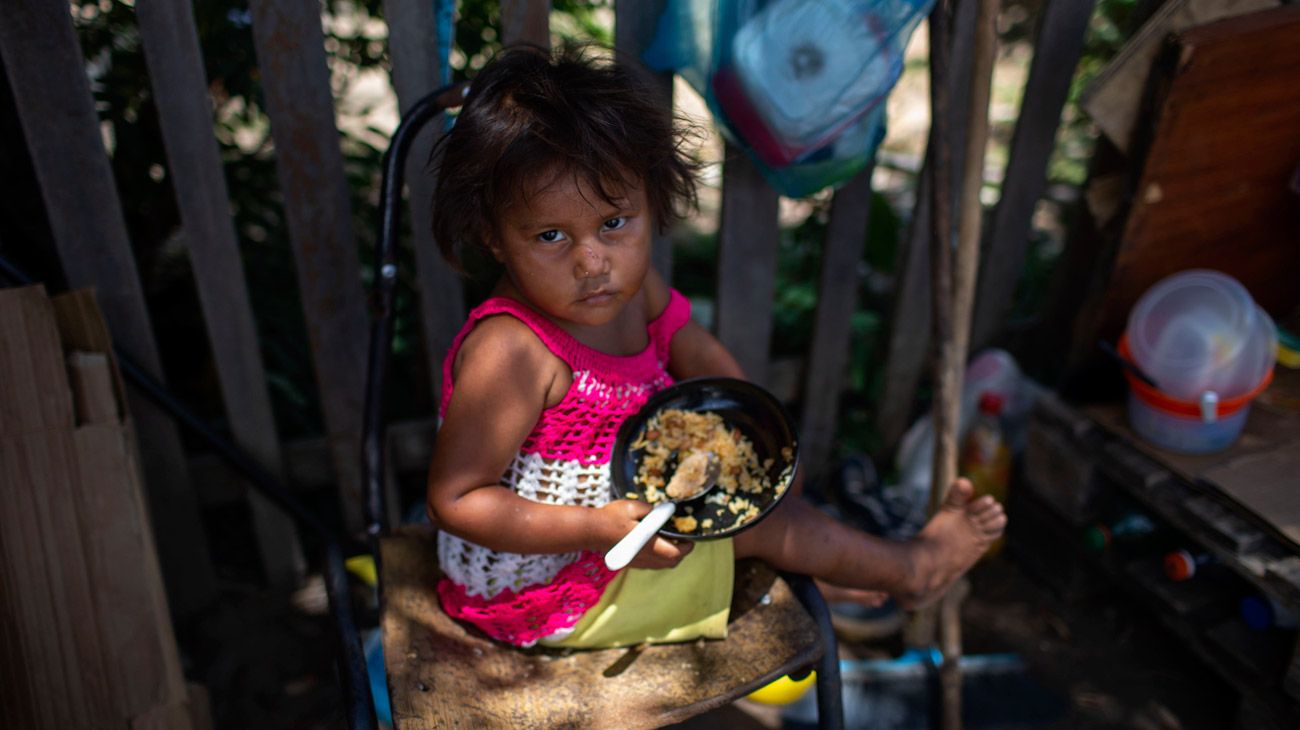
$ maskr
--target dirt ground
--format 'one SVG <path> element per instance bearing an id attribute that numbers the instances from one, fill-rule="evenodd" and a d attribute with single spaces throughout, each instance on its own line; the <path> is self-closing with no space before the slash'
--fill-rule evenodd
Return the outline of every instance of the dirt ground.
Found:
<path id="1" fill-rule="evenodd" d="M 1021 658 L 1041 696 L 1060 706 L 1046 721 L 1014 724 L 970 723 L 979 727 L 1029 727 L 1062 730 L 1133 728 L 1140 730 L 1216 730 L 1231 727 L 1236 702 L 1232 691 L 1184 647 L 1151 614 L 1111 594 L 1067 603 L 1026 575 L 1006 553 L 980 563 L 972 573 L 972 593 L 963 610 L 963 642 L 966 655 L 1013 654 Z M 333 639 L 317 589 L 309 587 L 290 600 L 231 587 L 219 607 L 181 631 L 189 675 L 209 686 L 216 728 L 332 729 L 345 727 L 333 666 Z M 684 726 L 687 730 L 781 728 L 781 709 L 744 702 L 695 719 Z M 886 657 L 902 648 L 895 637 L 867 643 L 843 643 L 843 657 Z M 1006 702 L 1023 701 L 1011 694 Z"/>

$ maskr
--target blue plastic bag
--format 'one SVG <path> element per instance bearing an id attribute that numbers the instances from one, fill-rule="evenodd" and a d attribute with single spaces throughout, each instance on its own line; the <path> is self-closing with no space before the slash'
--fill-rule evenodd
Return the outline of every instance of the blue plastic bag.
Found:
<path id="1" fill-rule="evenodd" d="M 904 51 L 913 31 L 929 10 L 934 0 L 670 0 L 645 60 L 653 69 L 677 71 L 703 96 L 725 136 L 748 153 L 771 184 L 784 195 L 800 198 L 827 186 L 845 182 L 867 165 L 884 135 L 884 101 L 902 72 Z"/>

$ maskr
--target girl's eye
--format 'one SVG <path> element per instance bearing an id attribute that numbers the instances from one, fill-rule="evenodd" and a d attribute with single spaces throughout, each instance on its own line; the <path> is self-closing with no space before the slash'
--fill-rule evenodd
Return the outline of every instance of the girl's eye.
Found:
<path id="1" fill-rule="evenodd" d="M 620 229 L 626 224 L 627 219 L 623 217 L 615 217 L 605 221 L 603 225 L 604 229 L 608 231 Z"/>
<path id="2" fill-rule="evenodd" d="M 553 243 L 565 240 L 564 234 L 557 230 L 554 229 L 545 231 L 538 235 L 539 240 L 546 243 Z"/>

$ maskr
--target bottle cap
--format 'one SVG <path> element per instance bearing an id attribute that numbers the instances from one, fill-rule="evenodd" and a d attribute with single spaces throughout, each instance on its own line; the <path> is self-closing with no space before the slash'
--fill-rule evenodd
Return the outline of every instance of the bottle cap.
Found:
<path id="1" fill-rule="evenodd" d="M 1001 413 L 1004 403 L 1004 399 L 1000 394 L 990 391 L 986 391 L 980 397 L 978 403 L 978 407 L 981 412 L 997 415 Z"/>
<path id="2" fill-rule="evenodd" d="M 1102 552 L 1108 547 L 1111 541 L 1111 532 L 1106 526 L 1098 524 L 1091 527 L 1086 530 L 1084 534 L 1084 543 L 1090 549 L 1097 552 Z"/>
<path id="3" fill-rule="evenodd" d="M 1166 554 L 1163 562 L 1164 572 L 1169 579 L 1175 581 L 1183 581 L 1192 578 L 1196 571 L 1196 560 L 1188 551 L 1179 549 Z"/>
<path id="4" fill-rule="evenodd" d="M 1240 600 L 1239 609 L 1242 618 L 1250 628 L 1261 631 L 1269 628 L 1273 625 L 1275 618 L 1274 610 L 1270 602 L 1258 596 L 1245 596 Z"/>

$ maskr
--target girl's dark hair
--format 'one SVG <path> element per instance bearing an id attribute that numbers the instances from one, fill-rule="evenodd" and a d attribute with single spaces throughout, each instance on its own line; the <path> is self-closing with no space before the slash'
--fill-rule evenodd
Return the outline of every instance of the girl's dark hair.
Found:
<path id="1" fill-rule="evenodd" d="M 527 45 L 503 49 L 478 73 L 452 130 L 441 140 L 434 156 L 438 177 L 433 203 L 433 232 L 444 259 L 459 269 L 462 246 L 487 246 L 500 212 L 523 199 L 540 180 L 539 175 L 571 174 L 584 181 L 607 202 L 614 204 L 628 186 L 643 185 L 653 219 L 661 229 L 696 203 L 695 173 L 698 165 L 684 151 L 687 132 L 678 128 L 668 100 L 642 69 L 621 59 L 596 58 L 586 47 L 567 46 L 552 53 Z"/>

